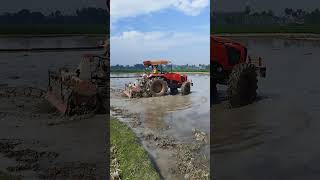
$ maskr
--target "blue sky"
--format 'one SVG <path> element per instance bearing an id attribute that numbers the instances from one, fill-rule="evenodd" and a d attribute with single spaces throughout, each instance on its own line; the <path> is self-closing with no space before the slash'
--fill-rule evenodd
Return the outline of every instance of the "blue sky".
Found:
<path id="1" fill-rule="evenodd" d="M 119 64 L 124 65 L 129 65 L 138 64 L 147 59 L 166 59 L 170 60 L 175 64 L 209 64 L 210 49 L 210 13 L 210 9 L 209 0 L 137 0 L 133 1 L 121 0 L 111 1 L 111 65 Z M 124 9 L 130 9 L 127 11 Z"/>

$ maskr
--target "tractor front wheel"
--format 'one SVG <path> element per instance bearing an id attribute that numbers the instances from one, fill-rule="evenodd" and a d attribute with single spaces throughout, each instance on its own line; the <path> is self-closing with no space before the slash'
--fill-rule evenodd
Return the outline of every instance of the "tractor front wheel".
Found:
<path id="1" fill-rule="evenodd" d="M 164 94 L 168 91 L 168 87 L 167 82 L 161 79 L 153 79 L 152 78 L 150 87 L 150 91 L 153 97 L 154 96 L 161 96 L 166 95 Z"/>
<path id="2" fill-rule="evenodd" d="M 257 84 L 258 80 L 257 79 L 257 75 L 254 64 L 237 64 L 233 69 L 229 77 L 229 82 L 228 95 L 229 103 L 231 107 L 239 107 L 250 104 L 254 101 L 257 95 L 256 91 L 258 87 Z"/>
<path id="3" fill-rule="evenodd" d="M 186 95 L 190 94 L 191 88 L 191 83 L 187 81 L 188 82 L 183 82 L 182 86 L 181 87 L 181 91 L 182 95 Z"/>

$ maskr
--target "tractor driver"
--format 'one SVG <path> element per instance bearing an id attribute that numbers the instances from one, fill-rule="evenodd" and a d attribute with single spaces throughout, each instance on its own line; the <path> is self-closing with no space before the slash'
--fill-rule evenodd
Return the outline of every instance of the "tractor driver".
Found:
<path id="1" fill-rule="evenodd" d="M 154 65 L 153 68 L 153 74 L 158 74 L 159 73 L 158 69 L 158 65 Z"/>

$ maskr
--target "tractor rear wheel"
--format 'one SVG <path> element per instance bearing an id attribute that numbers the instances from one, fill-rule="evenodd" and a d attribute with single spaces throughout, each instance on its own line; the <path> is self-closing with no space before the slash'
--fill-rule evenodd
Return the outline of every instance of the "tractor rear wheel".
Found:
<path id="1" fill-rule="evenodd" d="M 168 90 L 168 86 L 166 81 L 161 79 L 156 78 L 151 80 L 150 89 L 150 93 L 151 91 L 152 96 L 161 96 L 165 95 L 165 94 Z"/>
<path id="2" fill-rule="evenodd" d="M 229 82 L 228 95 L 229 103 L 231 107 L 239 107 L 250 104 L 254 101 L 257 95 L 256 91 L 258 87 L 257 84 L 258 80 L 257 79 L 257 75 L 255 67 L 253 64 L 237 64 L 233 69 L 229 77 Z"/>
<path id="3" fill-rule="evenodd" d="M 181 91 L 182 95 L 186 95 L 190 94 L 191 88 L 191 83 L 187 81 L 185 83 L 184 81 L 181 87 Z"/>

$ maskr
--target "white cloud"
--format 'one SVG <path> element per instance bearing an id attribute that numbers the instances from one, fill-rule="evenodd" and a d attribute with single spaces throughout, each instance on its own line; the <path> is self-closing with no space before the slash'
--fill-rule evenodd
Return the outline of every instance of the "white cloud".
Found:
<path id="1" fill-rule="evenodd" d="M 122 18 L 131 17 L 135 17 L 140 15 L 147 14 L 158 11 L 170 8 L 173 8 L 186 14 L 186 15 L 195 16 L 199 14 L 205 8 L 209 6 L 209 0 L 128 0 L 113 0 L 115 1 L 111 1 L 111 18 L 113 22 L 114 22 Z"/>
<path id="2" fill-rule="evenodd" d="M 210 44 L 209 35 L 184 32 L 184 33 L 154 31 L 152 32 L 128 31 L 119 35 L 111 37 L 111 64 L 132 64 L 141 63 L 143 59 L 158 58 L 174 59 L 176 64 L 187 64 L 198 63 L 194 61 L 199 59 L 203 63 L 209 63 L 209 46 Z"/>
<path id="3" fill-rule="evenodd" d="M 201 10 L 205 8 L 209 5 L 209 1 L 207 0 L 177 0 L 175 4 L 175 7 L 179 10 L 183 12 L 188 15 L 195 16 L 201 13 Z"/>

